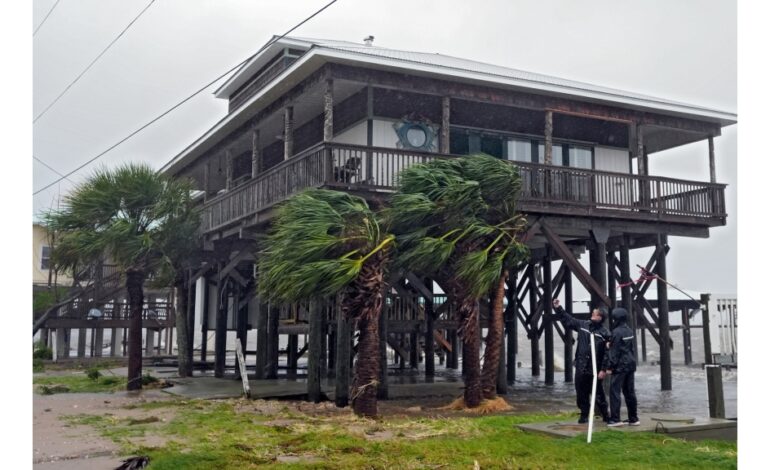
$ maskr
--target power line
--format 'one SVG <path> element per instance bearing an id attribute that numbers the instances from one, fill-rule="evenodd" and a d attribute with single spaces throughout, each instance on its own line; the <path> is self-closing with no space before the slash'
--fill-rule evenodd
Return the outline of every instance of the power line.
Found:
<path id="1" fill-rule="evenodd" d="M 58 171 L 49 165 L 44 161 L 34 155 L 33 154 L 33 159 L 34 159 L 43 165 L 47 168 L 63 178 L 63 179 L 67 179 L 69 181 L 75 183 L 67 177 L 68 176 L 63 175 Z"/>
<path id="2" fill-rule="evenodd" d="M 45 186 L 33 192 L 33 196 L 45 190 L 78 171 L 107 153 L 151 125 L 194 97 L 224 77 L 249 61 L 272 44 L 281 39 L 326 9 L 338 0 L 332 0 L 332 1 L 286 32 L 270 41 L 258 51 L 205 85 L 183 100 L 131 133 L 127 136 L 94 157 L 57 179 Z"/>
<path id="3" fill-rule="evenodd" d="M 64 94 L 94 65 L 112 46 L 117 40 L 121 38 L 126 31 L 134 24 L 155 1 L 156 0 L 151 0 L 147 6 L 126 26 L 88 66 L 55 98 L 38 116 L 33 119 L 33 124 L 45 114 L 51 107 L 55 105 Z"/>
<path id="4" fill-rule="evenodd" d="M 43 19 L 42 21 L 33 32 L 33 37 L 43 25 L 51 14 L 58 4 L 60 0 L 56 0 L 56 1 L 49 11 Z"/>

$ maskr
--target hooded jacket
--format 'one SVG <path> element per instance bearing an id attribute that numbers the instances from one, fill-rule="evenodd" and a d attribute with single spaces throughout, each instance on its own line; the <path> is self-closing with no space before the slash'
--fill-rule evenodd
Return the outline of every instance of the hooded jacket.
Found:
<path id="1" fill-rule="evenodd" d="M 604 359 L 606 347 L 605 345 L 610 337 L 609 331 L 600 323 L 596 323 L 590 320 L 580 320 L 576 319 L 567 313 L 562 306 L 554 308 L 554 317 L 561 322 L 565 329 L 571 329 L 577 332 L 577 343 L 574 362 L 576 373 L 587 375 L 593 375 L 591 360 L 591 352 L 589 338 L 593 337 L 596 356 L 596 364 L 597 370 L 601 370 Z"/>
<path id="2" fill-rule="evenodd" d="M 627 324 L 627 320 L 628 314 L 626 309 L 622 308 L 615 308 L 612 313 L 612 318 L 615 325 L 611 335 L 609 351 L 605 357 L 602 369 L 606 370 L 610 370 L 614 373 L 634 372 L 636 369 L 636 362 L 634 350 L 634 337 L 633 332 Z"/>

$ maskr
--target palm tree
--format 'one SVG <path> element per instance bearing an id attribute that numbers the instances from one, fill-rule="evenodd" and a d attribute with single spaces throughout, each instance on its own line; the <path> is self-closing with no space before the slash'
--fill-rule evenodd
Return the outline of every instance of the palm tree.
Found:
<path id="1" fill-rule="evenodd" d="M 106 257 L 119 266 L 125 274 L 130 313 L 128 350 L 129 356 L 127 390 L 141 389 L 142 361 L 142 315 L 144 296 L 143 285 L 148 276 L 155 273 L 171 273 L 175 272 L 172 260 L 166 252 L 170 241 L 181 236 L 172 234 L 179 230 L 189 231 L 194 212 L 190 210 L 190 185 L 183 181 L 170 179 L 158 173 L 147 165 L 130 163 L 113 170 L 101 169 L 71 191 L 64 199 L 63 208 L 44 215 L 48 227 L 57 234 L 59 241 L 51 256 L 58 269 L 74 270 L 78 265 L 86 265 Z"/>
<path id="2" fill-rule="evenodd" d="M 355 322 L 360 332 L 351 395 L 353 411 L 360 416 L 373 417 L 377 415 L 376 393 L 380 370 L 378 320 L 382 308 L 386 269 L 395 237 L 383 233 L 376 216 L 363 199 L 341 192 L 318 189 L 311 189 L 293 196 L 280 206 L 272 228 L 264 242 L 262 251 L 259 255 L 259 294 L 272 301 L 288 303 L 339 295 L 342 313 Z"/>
<path id="3" fill-rule="evenodd" d="M 460 319 L 459 331 L 463 342 L 463 361 L 465 365 L 465 406 L 472 408 L 481 404 L 482 390 L 479 350 L 479 299 L 487 294 L 496 286 L 489 331 L 484 366 L 484 397 L 494 398 L 496 377 L 502 343 L 502 291 L 507 273 L 507 267 L 529 256 L 527 248 L 519 239 L 526 222 L 516 211 L 516 200 L 521 182 L 517 167 L 486 155 L 473 155 L 454 159 L 436 160 L 411 167 L 401 172 L 397 192 L 392 199 L 392 206 L 388 211 L 388 219 L 399 243 L 398 266 L 435 279 L 445 290 L 449 298 L 457 307 Z"/>

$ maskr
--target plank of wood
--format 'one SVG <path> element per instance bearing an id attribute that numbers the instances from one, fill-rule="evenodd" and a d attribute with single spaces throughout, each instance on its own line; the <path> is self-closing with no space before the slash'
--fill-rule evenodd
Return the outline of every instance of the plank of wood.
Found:
<path id="1" fill-rule="evenodd" d="M 244 395 L 248 398 L 250 397 L 250 388 L 245 364 L 245 360 L 243 352 L 240 341 L 236 341 L 236 352 L 237 360 L 241 378 L 242 379 Z"/>

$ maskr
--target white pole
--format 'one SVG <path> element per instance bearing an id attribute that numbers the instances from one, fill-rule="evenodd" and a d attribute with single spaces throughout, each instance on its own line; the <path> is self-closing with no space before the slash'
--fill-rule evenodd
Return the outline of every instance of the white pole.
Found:
<path id="1" fill-rule="evenodd" d="M 594 418 L 595 397 L 597 385 L 597 368 L 595 354 L 595 347 L 593 333 L 589 333 L 589 339 L 591 350 L 591 356 L 593 375 L 590 408 L 588 419 L 588 428 L 587 443 L 591 443 Z"/>

